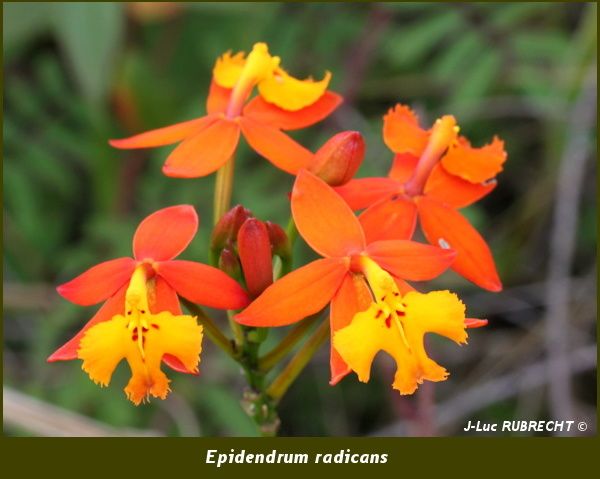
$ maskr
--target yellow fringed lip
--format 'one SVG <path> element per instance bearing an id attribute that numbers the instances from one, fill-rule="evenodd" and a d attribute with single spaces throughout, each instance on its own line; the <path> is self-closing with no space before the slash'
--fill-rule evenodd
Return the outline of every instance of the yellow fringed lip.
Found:
<path id="1" fill-rule="evenodd" d="M 268 47 L 265 43 L 256 43 L 247 58 L 244 52 L 233 54 L 228 51 L 217 60 L 213 70 L 214 81 L 221 87 L 233 89 L 232 98 L 232 103 L 242 103 L 246 100 L 254 86 L 258 87 L 258 92 L 264 100 L 288 111 L 297 111 L 313 104 L 325 93 L 331 79 L 331 74 L 328 70 L 322 80 L 316 81 L 310 78 L 302 80 L 293 77 L 280 67 L 280 58 L 269 54 Z"/>
<path id="2" fill-rule="evenodd" d="M 424 380 L 435 381 L 444 381 L 449 373 L 427 355 L 424 346 L 424 334 L 432 332 L 446 337 L 459 344 L 466 343 L 467 335 L 465 328 L 465 307 L 455 294 L 445 291 L 438 291 L 422 294 L 415 291 L 402 295 L 389 274 L 370 261 L 364 263 L 366 280 L 373 295 L 373 300 L 369 308 L 356 314 L 349 325 L 334 333 L 333 345 L 344 361 L 357 375 L 360 381 L 365 382 L 369 381 L 371 365 L 378 352 L 383 350 L 393 357 L 397 365 L 397 370 L 392 387 L 403 394 L 412 394 Z"/>
<path id="3" fill-rule="evenodd" d="M 160 368 L 164 355 L 170 355 L 178 359 L 182 366 L 190 373 L 196 373 L 199 365 L 203 332 L 202 326 L 197 324 L 196 317 L 185 315 L 175 315 L 167 311 L 155 313 L 150 312 L 148 297 L 154 294 L 153 281 L 149 278 L 146 266 L 143 262 L 134 271 L 125 295 L 124 315 L 119 314 L 90 328 L 82 338 L 76 356 L 83 361 L 82 368 L 96 384 L 107 387 L 118 364 L 124 359 L 128 362 L 132 376 L 124 390 L 129 400 L 138 405 L 152 396 L 164 400 L 170 391 L 169 385 L 170 381 Z"/>

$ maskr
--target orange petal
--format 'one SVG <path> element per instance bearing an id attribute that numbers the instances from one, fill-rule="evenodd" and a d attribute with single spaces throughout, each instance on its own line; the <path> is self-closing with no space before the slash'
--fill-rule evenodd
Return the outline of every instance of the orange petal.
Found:
<path id="1" fill-rule="evenodd" d="M 481 183 L 495 177 L 502 169 L 507 156 L 504 146 L 504 142 L 495 136 L 492 142 L 480 148 L 473 148 L 466 139 L 462 138 L 456 146 L 450 148 L 446 154 L 441 160 L 441 163 L 448 172 L 452 174 L 460 177 L 472 183 Z"/>
<path id="2" fill-rule="evenodd" d="M 416 224 L 417 212 L 416 206 L 413 201 L 402 195 L 395 195 L 388 199 L 385 199 L 373 205 L 367 209 L 358 217 L 363 229 L 368 244 L 380 240 L 388 240 L 399 239 L 406 240 L 411 238 L 414 232 Z"/>
<path id="3" fill-rule="evenodd" d="M 354 179 L 343 185 L 335 188 L 335 190 L 346 202 L 352 210 L 358 210 L 366 208 L 383 199 L 391 196 L 399 192 L 401 185 L 395 180 L 388 178 L 361 178 Z"/>
<path id="4" fill-rule="evenodd" d="M 129 281 L 135 267 L 136 263 L 133 259 L 124 257 L 104 262 L 94 266 L 72 280 L 57 287 L 57 292 L 63 297 L 73 303 L 83 306 L 87 306 L 96 304 L 110 297 L 120 288 Z"/>
<path id="5" fill-rule="evenodd" d="M 166 311 L 176 316 L 178 315 L 182 315 L 182 313 L 178 297 L 176 292 L 162 277 L 157 275 L 154 279 L 155 279 L 153 294 L 149 294 L 149 308 L 152 314 L 158 314 L 161 312 Z"/>
<path id="6" fill-rule="evenodd" d="M 488 320 L 486 319 L 470 318 L 465 318 L 464 324 L 465 323 L 465 328 L 477 328 L 486 326 L 488 324 Z"/>
<path id="7" fill-rule="evenodd" d="M 213 267 L 192 261 L 175 260 L 158 263 L 156 269 L 158 274 L 180 295 L 192 302 L 214 308 L 236 310 L 244 307 L 249 303 L 247 294 L 237 282 L 223 272 Z"/>
<path id="8" fill-rule="evenodd" d="M 341 96 L 331 91 L 326 91 L 316 102 L 302 109 L 295 111 L 288 111 L 267 102 L 259 95 L 255 97 L 248 103 L 244 109 L 244 116 L 279 129 L 286 130 L 292 130 L 304 128 L 314 124 L 324 119 L 332 113 L 343 101 Z"/>
<path id="9" fill-rule="evenodd" d="M 475 184 L 465 180 L 457 176 L 449 174 L 439 163 L 433 170 L 425 186 L 424 193 L 430 197 L 435 198 L 444 203 L 454 208 L 463 208 L 479 200 L 491 192 L 496 186 L 496 180 L 491 180 L 484 183 Z"/>
<path id="10" fill-rule="evenodd" d="M 403 295 L 407 294 L 409 292 L 413 291 L 417 291 L 414 287 L 405 281 L 399 278 L 395 277 L 393 277 L 393 279 L 395 283 L 398 288 L 399 292 Z"/>
<path id="11" fill-rule="evenodd" d="M 384 117 L 383 135 L 385 144 L 395 153 L 409 153 L 417 157 L 421 155 L 427 143 L 428 137 L 428 132 L 419 126 L 417 116 L 409 107 L 399 104 L 391 108 Z"/>
<path id="12" fill-rule="evenodd" d="M 398 278 L 416 281 L 429 280 L 441 275 L 452 263 L 457 255 L 454 251 L 406 240 L 376 241 L 368 245 L 367 250 L 369 257 L 390 273 Z"/>
<path id="13" fill-rule="evenodd" d="M 125 149 L 150 148 L 173 144 L 195 135 L 207 128 L 215 121 L 215 117 L 209 115 L 204 117 L 145 132 L 128 138 L 109 140 L 109 144 L 116 148 Z"/>
<path id="14" fill-rule="evenodd" d="M 296 174 L 299 170 L 307 165 L 313 155 L 311 152 L 277 129 L 265 123 L 259 122 L 249 118 L 241 117 L 240 123 L 244 136 L 251 147 L 258 153 L 279 168 L 291 174 Z"/>
<path id="15" fill-rule="evenodd" d="M 89 328 L 101 322 L 110 320 L 116 315 L 125 313 L 125 293 L 129 284 L 125 284 L 111 297 L 108 299 L 96 313 L 75 336 L 53 353 L 46 361 L 51 362 L 66 360 L 72 360 L 77 358 L 77 352 L 79 348 L 80 341 Z"/>
<path id="16" fill-rule="evenodd" d="M 400 183 L 405 183 L 412 177 L 418 163 L 419 158 L 411 154 L 403 153 L 405 154 L 396 154 L 394 157 L 392 166 L 388 174 L 389 177 Z"/>
<path id="17" fill-rule="evenodd" d="M 238 124 L 232 121 L 220 119 L 196 135 L 187 139 L 175 148 L 166 161 L 162 170 L 166 176 L 174 177 L 189 178 L 205 176 L 217 170 L 231 158 L 238 144 L 240 132 Z"/>
<path id="18" fill-rule="evenodd" d="M 450 207 L 443 204 L 436 200 L 421 196 L 417 201 L 420 222 L 425 235 L 430 243 L 454 249 L 458 255 L 452 266 L 456 272 L 483 288 L 495 292 L 500 291 L 502 287 L 491 252 L 485 241 L 463 216 Z"/>
<path id="19" fill-rule="evenodd" d="M 348 263 L 342 259 L 328 258 L 314 261 L 286 275 L 268 288 L 243 311 L 234 317 L 237 322 L 244 325 L 266 327 L 287 325 L 303 319 L 322 310 L 332 298 L 340 286 L 348 270 Z"/>
<path id="20" fill-rule="evenodd" d="M 363 279 L 360 275 L 349 274 L 345 276 L 341 286 L 333 298 L 331 303 L 330 312 L 330 329 L 331 337 L 330 360 L 331 376 L 330 385 L 335 385 L 348 374 L 351 370 L 343 360 L 333 345 L 333 336 L 336 331 L 345 327 L 350 324 L 355 314 L 368 308 L 372 300 L 369 290 Z"/>
<path id="21" fill-rule="evenodd" d="M 350 208 L 336 192 L 322 180 L 306 170 L 302 170 L 298 175 L 293 188 L 291 202 L 292 214 L 297 228 L 300 234 L 313 250 L 326 257 L 345 256 L 361 252 L 365 246 L 365 240 L 361 225 Z"/>
<path id="22" fill-rule="evenodd" d="M 155 276 L 154 294 L 149 296 L 149 306 L 151 313 L 157 315 L 161 312 L 167 311 L 176 316 L 182 315 L 178 297 L 174 289 L 160 276 Z M 170 354 L 165 354 L 162 359 L 169 367 L 178 372 L 189 374 L 197 375 L 198 373 L 189 370 L 180 359 Z"/>
<path id="23" fill-rule="evenodd" d="M 220 86 L 213 80 L 211 83 L 207 100 L 206 108 L 208 114 L 223 113 L 227 110 L 232 89 L 226 88 Z"/>
<path id="24" fill-rule="evenodd" d="M 188 245 L 198 230 L 198 216 L 193 206 L 187 205 L 179 205 L 161 209 L 145 218 L 138 227 L 133 238 L 133 251 L 136 259 L 141 260 L 148 258 L 158 261 L 169 260 L 179 255 Z"/>

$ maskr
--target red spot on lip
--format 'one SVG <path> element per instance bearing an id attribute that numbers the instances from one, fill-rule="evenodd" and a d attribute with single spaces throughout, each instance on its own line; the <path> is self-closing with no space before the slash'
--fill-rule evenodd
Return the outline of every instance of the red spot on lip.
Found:
<path id="1" fill-rule="evenodd" d="M 404 316 L 407 314 L 403 311 L 401 311 L 397 310 L 396 313 L 399 316 Z"/>
<path id="2" fill-rule="evenodd" d="M 158 330 L 160 329 L 159 326 L 160 325 L 155 324 L 151 324 L 151 327 Z"/>
<path id="3" fill-rule="evenodd" d="M 391 326 L 391 315 L 388 315 L 385 320 L 385 324 L 387 328 L 390 328 Z"/>
<path id="4" fill-rule="evenodd" d="M 375 319 L 378 319 L 383 313 L 383 311 L 382 310 L 378 310 L 377 314 L 375 315 Z"/>

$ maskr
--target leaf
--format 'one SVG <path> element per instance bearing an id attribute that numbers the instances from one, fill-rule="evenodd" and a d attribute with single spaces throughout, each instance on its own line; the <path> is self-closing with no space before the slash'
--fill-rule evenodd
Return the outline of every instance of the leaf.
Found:
<path id="1" fill-rule="evenodd" d="M 124 19 L 121 5 L 117 3 L 53 3 L 52 25 L 60 45 L 66 56 L 77 82 L 83 93 L 90 102 L 97 103 L 101 101 L 107 93 L 115 68 L 115 61 L 124 41 Z"/>
<path id="2" fill-rule="evenodd" d="M 226 429 L 229 434 L 236 436 L 256 436 L 258 432 L 256 427 L 252 421 L 245 413 L 241 407 L 239 402 L 227 391 L 218 386 L 207 385 L 203 388 L 202 399 L 202 404 L 218 427 Z"/>
<path id="3" fill-rule="evenodd" d="M 402 66 L 415 64 L 421 61 L 430 53 L 433 48 L 445 38 L 460 28 L 463 22 L 457 11 L 450 10 L 444 13 L 432 16 L 423 20 L 419 20 L 395 33 L 389 34 L 387 43 L 384 47 L 389 58 L 393 62 Z"/>
<path id="4" fill-rule="evenodd" d="M 467 65 L 473 62 L 473 59 L 477 58 L 483 47 L 480 36 L 472 31 L 467 31 L 455 42 L 447 46 L 445 50 L 435 61 L 432 66 L 431 73 L 433 77 L 444 82 L 456 77 L 457 72 L 462 72 Z"/>
<path id="5" fill-rule="evenodd" d="M 522 60 L 526 60 L 537 62 L 545 60 L 554 63 L 562 59 L 568 46 L 568 38 L 563 32 L 547 30 L 549 31 L 524 31 L 511 36 L 510 41 L 511 46 L 517 53 Z"/>
<path id="6" fill-rule="evenodd" d="M 511 72 L 510 83 L 523 92 L 528 101 L 535 103 L 541 100 L 540 107 L 548 107 L 548 98 L 554 96 L 557 100 L 556 93 L 556 86 L 553 81 L 549 81 L 547 72 L 542 68 L 533 64 L 522 63 L 514 67 Z"/>
<path id="7" fill-rule="evenodd" d="M 467 102 L 471 102 L 484 96 L 492 87 L 497 77 L 501 63 L 501 55 L 496 51 L 489 51 L 471 64 L 470 69 L 464 71 L 464 74 L 457 79 L 458 84 L 451 102 L 454 107 L 449 109 L 452 111 L 456 108 L 458 110 Z"/>
<path id="8" fill-rule="evenodd" d="M 7 2 L 3 4 L 3 37 L 4 45 L 6 49 L 10 48 L 19 43 L 26 42 L 48 27 L 48 12 L 51 7 L 49 4 L 34 2 Z"/>
<path id="9" fill-rule="evenodd" d="M 547 14 L 548 4 L 543 2 L 516 2 L 511 4 L 504 3 L 500 5 L 488 5 L 491 7 L 496 7 L 493 13 L 490 17 L 495 26 L 502 29 L 506 28 L 512 31 L 520 24 L 534 16 L 539 16 L 545 13 Z"/>

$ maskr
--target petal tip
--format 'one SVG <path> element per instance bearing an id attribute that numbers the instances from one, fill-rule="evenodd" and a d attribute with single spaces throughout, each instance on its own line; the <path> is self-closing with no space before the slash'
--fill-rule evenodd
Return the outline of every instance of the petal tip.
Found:
<path id="1" fill-rule="evenodd" d="M 250 319 L 242 313 L 239 313 L 235 315 L 234 314 L 233 318 L 236 322 L 237 323 L 246 326 L 254 326 L 254 325 Z"/>
<path id="2" fill-rule="evenodd" d="M 198 176 L 193 174 L 188 173 L 184 170 L 178 169 L 179 168 L 174 168 L 166 164 L 162 168 L 162 172 L 165 176 L 175 178 L 194 178 Z"/>
<path id="3" fill-rule="evenodd" d="M 67 284 L 68 283 L 63 283 L 63 284 L 56 286 L 55 289 L 58 294 L 64 298 L 67 299 L 66 295 L 65 297 L 65 292 Z"/>
<path id="4" fill-rule="evenodd" d="M 331 377 L 329 384 L 331 386 L 335 386 L 351 372 L 350 368 L 347 369 L 347 370 L 337 374 L 336 375 Z"/>
<path id="5" fill-rule="evenodd" d="M 109 145 L 114 148 L 123 150 L 140 148 L 140 146 L 133 145 L 129 140 L 128 138 L 123 138 L 125 139 L 109 139 L 108 142 Z"/>

